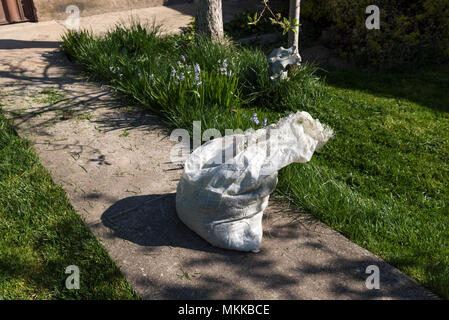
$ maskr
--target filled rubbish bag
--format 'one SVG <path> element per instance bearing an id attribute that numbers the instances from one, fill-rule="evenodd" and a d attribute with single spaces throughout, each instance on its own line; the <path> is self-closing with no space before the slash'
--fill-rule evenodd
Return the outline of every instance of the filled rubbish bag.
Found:
<path id="1" fill-rule="evenodd" d="M 306 112 L 298 112 L 281 119 L 277 123 L 256 131 L 251 129 L 242 134 L 235 134 L 212 140 L 193 151 L 185 163 L 184 172 L 177 187 L 176 204 L 177 213 L 182 222 L 212 245 L 222 248 L 243 251 L 259 252 L 262 236 L 262 219 L 263 213 L 268 204 L 269 197 L 276 187 L 278 170 L 294 162 L 304 163 L 309 161 L 315 151 L 323 146 L 333 135 L 333 130 L 322 124 Z"/>

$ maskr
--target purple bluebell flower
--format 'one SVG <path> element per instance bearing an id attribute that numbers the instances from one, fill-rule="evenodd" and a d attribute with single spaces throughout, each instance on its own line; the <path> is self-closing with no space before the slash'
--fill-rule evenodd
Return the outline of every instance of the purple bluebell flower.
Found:
<path id="1" fill-rule="evenodd" d="M 154 74 L 150 74 L 149 77 L 152 81 L 153 79 L 152 83 L 152 87 L 155 87 L 156 84 L 154 80 Z"/>
<path id="2" fill-rule="evenodd" d="M 200 76 L 201 70 L 199 64 L 197 64 L 199 63 L 195 64 L 194 69 L 195 75 L 195 79 L 196 83 L 195 84 L 196 86 L 200 86 L 202 83 L 202 81 L 200 81 Z"/>
<path id="3" fill-rule="evenodd" d="M 181 58 L 183 62 L 186 62 L 186 59 L 184 55 L 181 55 Z"/>
<path id="4" fill-rule="evenodd" d="M 229 75 L 229 77 L 232 73 L 230 71 L 230 75 L 228 72 L 227 67 L 228 69 L 227 59 L 222 60 L 224 61 L 218 60 L 219 67 L 220 65 L 219 70 L 222 75 Z"/>
<path id="5" fill-rule="evenodd" d="M 199 64 L 197 64 L 199 63 L 195 64 L 194 70 L 196 74 L 197 72 L 199 74 L 201 71 Z"/>
<path id="6" fill-rule="evenodd" d="M 263 121 L 263 125 L 264 127 L 267 126 L 267 121 L 266 117 Z"/>
<path id="7" fill-rule="evenodd" d="M 254 113 L 252 118 L 250 118 L 250 121 L 256 124 L 257 126 L 259 123 L 259 119 L 258 121 L 257 113 Z"/>

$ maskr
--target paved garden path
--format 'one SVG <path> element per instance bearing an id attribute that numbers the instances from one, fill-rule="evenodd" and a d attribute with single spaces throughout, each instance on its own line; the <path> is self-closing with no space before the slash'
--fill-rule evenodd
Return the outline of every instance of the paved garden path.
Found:
<path id="1" fill-rule="evenodd" d="M 175 210 L 175 190 L 182 171 L 179 166 L 170 163 L 168 155 L 172 144 L 160 120 L 146 113 L 124 106 L 106 89 L 80 79 L 77 71 L 58 50 L 58 39 L 64 28 L 61 22 L 51 21 L 37 24 L 19 24 L 0 27 L 0 99 L 3 103 L 3 111 L 12 121 L 19 134 L 31 140 L 43 164 L 51 173 L 55 182 L 65 189 L 72 204 L 107 250 L 139 295 L 146 299 L 230 299 L 354 299 L 377 298 L 385 299 L 418 298 L 433 298 L 432 294 L 371 253 L 361 248 L 306 214 L 272 202 L 265 213 L 263 245 L 259 254 L 220 250 L 209 245 L 184 226 L 177 218 Z M 189 22 L 192 5 L 181 5 L 170 8 L 164 7 L 139 10 L 139 16 L 144 19 L 156 16 L 171 32 Z M 95 32 L 101 32 L 130 12 L 83 18 L 82 27 L 92 27 Z M 380 290 L 367 290 L 365 270 L 371 264 L 380 268 Z M 224 1 L 227 11 L 231 3 Z"/>

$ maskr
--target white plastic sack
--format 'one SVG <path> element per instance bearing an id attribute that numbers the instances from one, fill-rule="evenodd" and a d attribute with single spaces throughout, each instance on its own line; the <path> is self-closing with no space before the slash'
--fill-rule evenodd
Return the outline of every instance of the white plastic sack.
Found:
<path id="1" fill-rule="evenodd" d="M 243 134 L 237 134 L 211 140 L 195 150 L 186 161 L 183 175 L 177 188 L 176 205 L 177 213 L 182 222 L 214 246 L 229 249 L 258 252 L 262 238 L 262 215 L 268 204 L 269 197 L 276 187 L 278 170 L 294 162 L 304 163 L 309 161 L 315 151 L 324 145 L 333 134 L 332 130 L 311 117 L 307 112 L 298 112 L 281 119 L 278 124 L 254 131 L 250 129 Z"/>

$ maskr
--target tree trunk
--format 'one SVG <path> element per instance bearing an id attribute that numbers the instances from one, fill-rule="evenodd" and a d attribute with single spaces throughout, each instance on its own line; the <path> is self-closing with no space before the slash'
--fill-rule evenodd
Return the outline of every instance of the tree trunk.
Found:
<path id="1" fill-rule="evenodd" d="M 201 35 L 205 35 L 209 37 L 214 41 L 221 41 L 224 35 L 223 30 L 222 7 L 222 0 L 195 0 L 196 7 L 196 11 L 195 24 L 196 33 Z"/>
<path id="2" fill-rule="evenodd" d="M 290 0 L 290 5 L 289 16 L 290 20 L 295 19 L 296 19 L 296 24 L 299 24 L 300 14 L 300 4 L 301 0 Z M 288 40 L 288 45 L 289 47 L 294 46 L 296 46 L 296 52 L 298 52 L 299 42 L 299 27 L 295 27 L 296 31 L 296 33 L 292 31 L 289 31 Z"/>

